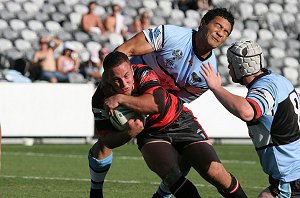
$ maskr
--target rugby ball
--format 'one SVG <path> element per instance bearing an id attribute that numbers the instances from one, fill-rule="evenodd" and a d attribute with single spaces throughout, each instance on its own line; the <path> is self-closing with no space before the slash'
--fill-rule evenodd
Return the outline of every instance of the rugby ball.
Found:
<path id="1" fill-rule="evenodd" d="M 141 118 L 141 115 L 138 113 L 134 111 L 123 106 L 120 106 L 113 110 L 113 114 L 114 115 L 110 116 L 110 120 L 112 124 L 118 131 L 122 131 L 126 129 L 127 129 L 128 125 L 128 120 L 134 118 Z"/>

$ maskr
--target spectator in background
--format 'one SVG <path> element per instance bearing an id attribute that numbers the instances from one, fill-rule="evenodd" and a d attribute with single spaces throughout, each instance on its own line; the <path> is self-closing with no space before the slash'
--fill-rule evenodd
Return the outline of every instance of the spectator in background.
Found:
<path id="1" fill-rule="evenodd" d="M 91 53 L 89 60 L 87 62 L 83 63 L 80 69 L 80 73 L 89 81 L 91 81 L 95 83 L 96 84 L 101 80 L 103 71 L 103 66 L 104 54 L 100 49 L 99 52 L 95 51 Z"/>
<path id="2" fill-rule="evenodd" d="M 132 33 L 130 34 L 135 34 L 145 29 L 149 29 L 151 25 L 150 22 L 151 22 L 150 17 L 150 13 L 148 11 L 144 11 L 140 16 L 134 18 L 133 22 L 129 28 L 128 27 L 128 32 Z"/>
<path id="3" fill-rule="evenodd" d="M 81 22 L 81 26 L 84 32 L 89 33 L 93 33 L 100 34 L 105 32 L 105 29 L 103 24 L 99 17 L 93 13 L 96 7 L 96 3 L 95 1 L 91 1 L 89 4 L 89 11 L 85 14 L 82 17 Z"/>
<path id="4" fill-rule="evenodd" d="M 33 81 L 36 80 L 43 80 L 48 81 L 52 83 L 63 82 L 65 81 L 65 77 L 58 72 L 57 73 L 56 63 L 54 55 L 54 50 L 61 44 L 61 40 L 53 38 L 52 39 L 46 36 L 41 36 L 39 42 L 40 46 L 39 50 L 35 52 L 30 68 L 30 77 Z"/>
<path id="5" fill-rule="evenodd" d="M 204 10 L 208 10 L 210 6 L 209 7 L 210 1 L 211 0 L 179 0 L 177 4 L 178 8 L 179 9 L 185 12 L 186 11 L 190 9 L 195 10 L 199 10 L 197 9 Z"/>
<path id="6" fill-rule="evenodd" d="M 14 61 L 14 65 L 8 70 L 4 72 L 5 79 L 10 82 L 23 83 L 31 83 L 32 81 L 26 76 L 25 75 L 27 71 L 27 63 L 24 58 L 20 58 Z"/>
<path id="7" fill-rule="evenodd" d="M 104 25 L 107 31 L 111 33 L 116 33 L 120 34 L 125 38 L 127 35 L 127 28 L 125 24 L 124 23 L 124 17 L 121 13 L 121 9 L 120 5 L 116 4 L 113 4 L 111 7 L 112 11 L 111 15 L 109 15 L 105 18 L 104 23 Z"/>
<path id="8" fill-rule="evenodd" d="M 70 42 L 68 41 L 64 43 L 64 46 L 62 54 L 57 60 L 57 68 L 60 73 L 65 76 L 66 83 L 67 82 L 77 82 L 82 81 L 83 77 L 79 72 L 80 61 L 74 45 Z"/>

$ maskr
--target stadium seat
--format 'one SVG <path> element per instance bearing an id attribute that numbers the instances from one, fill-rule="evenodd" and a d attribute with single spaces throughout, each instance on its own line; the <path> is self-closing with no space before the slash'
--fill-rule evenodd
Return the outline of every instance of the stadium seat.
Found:
<path id="1" fill-rule="evenodd" d="M 82 14 L 75 12 L 71 12 L 69 15 L 70 22 L 75 25 L 78 26 L 79 26 L 81 22 Z"/>
<path id="2" fill-rule="evenodd" d="M 174 19 L 182 20 L 186 17 L 185 16 L 184 12 L 178 9 L 173 9 L 170 15 L 170 17 Z"/>
<path id="3" fill-rule="evenodd" d="M 296 19 L 294 14 L 287 12 L 283 12 L 285 13 L 281 13 L 281 19 L 284 26 L 294 25 L 294 24 L 296 20 Z"/>
<path id="4" fill-rule="evenodd" d="M 45 4 L 44 4 L 41 9 L 42 9 L 42 13 L 49 14 L 55 12 L 56 12 L 56 7 L 53 5 L 49 3 Z"/>
<path id="5" fill-rule="evenodd" d="M 263 3 L 258 3 L 260 2 L 256 3 L 255 2 L 254 9 L 254 14 L 257 16 L 262 16 L 266 13 L 267 13 L 269 9 L 267 5 Z"/>
<path id="6" fill-rule="evenodd" d="M 0 31 L 7 28 L 8 26 L 8 24 L 5 20 L 1 19 L 0 20 Z"/>
<path id="7" fill-rule="evenodd" d="M 63 41 L 66 41 L 73 40 L 73 38 L 72 34 L 63 30 L 59 32 L 58 31 L 57 38 Z"/>
<path id="8" fill-rule="evenodd" d="M 22 10 L 21 5 L 22 4 L 13 1 L 9 1 L 5 3 L 5 5 L 8 11 L 14 13 L 18 12 Z"/>
<path id="9" fill-rule="evenodd" d="M 22 39 L 16 39 L 14 42 L 14 44 L 17 50 L 21 52 L 25 52 L 27 50 L 31 48 L 31 46 L 30 42 Z"/>
<path id="10" fill-rule="evenodd" d="M 270 56 L 271 56 L 277 59 L 281 59 L 285 57 L 285 51 L 283 49 L 275 47 L 271 47 L 273 48 L 270 48 Z"/>
<path id="11" fill-rule="evenodd" d="M 32 20 L 28 21 L 28 28 L 33 31 L 36 32 L 38 32 L 44 29 L 44 26 L 42 22 L 37 20 Z"/>
<path id="12" fill-rule="evenodd" d="M 17 19 L 11 19 L 9 23 L 11 28 L 13 29 L 11 30 L 18 31 L 19 31 L 25 28 L 26 26 L 25 22 L 21 20 Z"/>
<path id="13" fill-rule="evenodd" d="M 184 26 L 189 28 L 196 29 L 199 27 L 199 21 L 193 18 L 185 18 L 183 21 Z"/>
<path id="14" fill-rule="evenodd" d="M 285 57 L 283 62 L 284 64 L 284 66 L 289 67 L 296 68 L 296 69 L 300 67 L 299 62 L 296 58 L 292 57 Z"/>
<path id="15" fill-rule="evenodd" d="M 124 16 L 128 16 L 132 18 L 136 17 L 137 16 L 138 16 L 137 10 L 131 7 L 124 7 L 122 11 L 124 15 Z"/>
<path id="16" fill-rule="evenodd" d="M 271 44 L 272 47 L 281 48 L 279 49 L 285 50 L 286 48 L 286 43 L 282 40 L 272 39 Z"/>
<path id="17" fill-rule="evenodd" d="M 292 14 L 297 14 L 298 13 L 300 8 L 299 9 L 296 5 L 289 2 L 286 2 L 284 5 L 284 11 L 287 12 L 291 13 Z"/>
<path id="18" fill-rule="evenodd" d="M 240 16 L 242 20 L 249 19 L 253 17 L 254 8 L 253 8 L 252 4 L 245 2 L 241 2 L 238 4 Z"/>
<path id="19" fill-rule="evenodd" d="M 281 30 L 276 30 L 274 33 L 274 37 L 279 40 L 286 40 L 288 37 L 287 33 L 285 32 L 287 31 Z"/>
<path id="20" fill-rule="evenodd" d="M 21 31 L 21 37 L 25 40 L 30 41 L 30 42 L 35 40 L 38 39 L 37 36 L 36 32 L 33 31 L 28 29 L 25 29 Z"/>
<path id="21" fill-rule="evenodd" d="M 167 20 L 168 24 L 180 26 L 182 26 L 183 22 L 182 20 L 178 20 L 173 18 L 168 18 Z"/>
<path id="22" fill-rule="evenodd" d="M 242 32 L 242 38 L 249 39 L 255 41 L 257 40 L 257 32 L 251 29 L 244 29 Z"/>
<path id="23" fill-rule="evenodd" d="M 97 4 L 103 7 L 107 7 L 111 5 L 111 0 L 99 0 L 101 1 L 97 1 Z M 128 2 L 133 1 L 131 0 Z"/>
<path id="24" fill-rule="evenodd" d="M 64 4 L 70 6 L 77 4 L 79 1 L 80 0 L 63 0 Z"/>
<path id="25" fill-rule="evenodd" d="M 166 12 L 166 11 L 159 7 L 153 10 L 153 15 L 151 16 L 159 16 L 165 18 L 169 18 L 170 13 Z"/>
<path id="26" fill-rule="evenodd" d="M 34 14 L 34 13 L 38 12 L 39 8 L 38 5 L 37 5 L 32 2 L 27 1 L 27 3 L 26 1 L 23 5 L 24 12 L 25 11 L 28 13 Z"/>
<path id="27" fill-rule="evenodd" d="M 79 51 L 78 50 L 79 58 L 81 61 L 81 62 L 85 62 L 89 60 L 90 56 L 90 54 L 88 50 L 84 49 Z"/>
<path id="28" fill-rule="evenodd" d="M 7 11 L 9 10 L 3 9 L 5 10 L 1 10 L 0 15 L 1 19 L 8 21 L 12 19 L 16 18 L 16 14 L 12 12 Z"/>
<path id="29" fill-rule="evenodd" d="M 90 39 L 88 34 L 84 32 L 80 31 L 77 31 L 73 33 L 74 38 L 77 42 L 78 41 L 82 43 L 85 43 L 89 41 L 89 39 Z"/>
<path id="30" fill-rule="evenodd" d="M 90 52 L 99 51 L 101 49 L 101 45 L 97 42 L 93 41 L 90 41 L 86 43 L 86 49 Z"/>
<path id="31" fill-rule="evenodd" d="M 82 15 L 88 12 L 88 7 L 86 5 L 80 4 L 75 4 L 74 7 L 73 6 L 75 12 L 81 15 Z"/>
<path id="32" fill-rule="evenodd" d="M 63 3 L 61 3 L 57 5 L 57 12 L 62 13 L 65 15 L 69 15 L 73 10 L 72 7 Z"/>
<path id="33" fill-rule="evenodd" d="M 17 31 L 13 31 L 12 29 L 8 28 L 4 29 L 2 32 L 2 36 L 6 39 L 11 40 L 9 41 L 13 41 L 19 37 L 19 35 Z"/>
<path id="34" fill-rule="evenodd" d="M 268 63 L 269 67 L 280 69 L 283 67 L 283 59 L 281 58 L 277 58 L 271 57 L 269 58 L 268 59 Z"/>
<path id="35" fill-rule="evenodd" d="M 51 33 L 56 33 L 60 31 L 61 29 L 61 27 L 59 23 L 55 21 L 47 21 L 45 24 L 46 29 Z"/>
<path id="36" fill-rule="evenodd" d="M 27 13 L 26 11 L 22 10 L 20 12 L 16 13 L 18 19 L 23 21 L 26 22 L 34 18 L 35 13 Z"/>
<path id="37" fill-rule="evenodd" d="M 114 48 L 122 44 L 124 41 L 123 37 L 119 34 L 115 33 L 110 33 L 109 36 L 109 41 L 110 43 Z"/>
<path id="38" fill-rule="evenodd" d="M 142 7 L 142 1 L 138 0 L 131 0 L 127 2 L 128 6 L 133 8 L 138 9 Z"/>
<path id="39" fill-rule="evenodd" d="M 20 52 L 14 48 L 10 48 L 12 49 L 8 49 L 5 53 L 5 54 L 9 59 L 14 60 L 18 59 L 23 57 L 23 53 Z"/>
<path id="40" fill-rule="evenodd" d="M 298 79 L 299 77 L 299 73 L 297 68 L 287 67 L 283 67 L 283 71 L 282 72 L 285 77 L 291 81 L 291 83 L 295 86 L 299 85 Z"/>
<path id="41" fill-rule="evenodd" d="M 269 6 L 269 11 L 272 12 L 280 14 L 283 12 L 283 9 L 281 5 L 277 3 L 270 3 Z"/>
<path id="42" fill-rule="evenodd" d="M 1 53 L 12 48 L 13 46 L 12 42 L 9 40 L 4 38 L 0 38 L 0 43 L 1 43 L 0 47 L 0 51 Z"/>
<path id="43" fill-rule="evenodd" d="M 75 40 L 72 40 L 71 42 L 75 47 L 77 50 L 78 51 L 84 50 L 85 48 L 83 44 L 83 43 L 80 42 Z"/>
<path id="44" fill-rule="evenodd" d="M 158 8 L 160 8 L 166 13 L 164 14 L 168 16 L 172 11 L 172 3 L 168 1 L 158 1 Z"/>
<path id="45" fill-rule="evenodd" d="M 186 17 L 190 18 L 194 18 L 194 19 L 198 20 L 199 25 L 200 23 L 200 21 L 201 15 L 198 11 L 190 9 L 185 12 L 186 16 Z"/>
<path id="46" fill-rule="evenodd" d="M 124 0 L 112 0 L 112 2 L 111 0 L 112 4 L 117 4 L 121 6 L 123 9 L 126 5 L 127 7 L 127 0 L 126 1 Z"/>
<path id="47" fill-rule="evenodd" d="M 32 3 L 40 8 L 44 5 L 44 1 L 46 0 L 30 0 Z"/>
<path id="48" fill-rule="evenodd" d="M 124 15 L 124 23 L 127 27 L 131 25 L 133 22 L 133 17 L 126 15 Z"/>
<path id="49" fill-rule="evenodd" d="M 267 29 L 259 29 L 258 33 L 258 37 L 261 39 L 265 40 L 269 40 L 273 39 L 273 35 L 271 31 Z"/>
<path id="50" fill-rule="evenodd" d="M 229 37 L 230 38 L 237 40 L 241 38 L 242 36 L 242 34 L 240 30 L 234 28 L 231 33 Z"/>
<path id="51" fill-rule="evenodd" d="M 59 12 L 55 12 L 50 14 L 52 20 L 60 24 L 62 24 L 66 19 L 66 15 Z"/>
<path id="52" fill-rule="evenodd" d="M 158 26 L 159 25 L 166 24 L 166 21 L 163 17 L 159 16 L 153 16 L 151 20 L 152 24 Z M 183 22 L 183 18 L 181 21 Z M 175 20 L 174 17 L 173 19 Z"/>
<path id="53" fill-rule="evenodd" d="M 35 12 L 35 20 L 39 21 L 43 23 L 49 20 L 49 15 L 46 13 L 41 12 L 37 12 L 36 14 Z"/>
<path id="54" fill-rule="evenodd" d="M 245 28 L 255 30 L 253 31 L 258 31 L 260 28 L 258 22 L 254 20 L 246 20 L 244 21 L 245 25 Z"/>
<path id="55" fill-rule="evenodd" d="M 95 14 L 100 17 L 103 17 L 106 13 L 106 11 L 104 7 L 97 5 L 94 11 L 94 15 Z"/>
<path id="56" fill-rule="evenodd" d="M 143 3 L 143 7 L 145 7 L 147 9 L 153 10 L 157 8 L 157 4 L 155 0 L 144 0 Z"/>

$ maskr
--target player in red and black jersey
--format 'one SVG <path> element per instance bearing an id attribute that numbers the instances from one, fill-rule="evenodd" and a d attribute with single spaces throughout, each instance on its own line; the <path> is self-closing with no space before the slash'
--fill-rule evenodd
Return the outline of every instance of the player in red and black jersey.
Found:
<path id="1" fill-rule="evenodd" d="M 183 106 L 179 99 L 165 90 L 160 84 L 155 72 L 147 66 L 139 65 L 131 66 L 127 56 L 125 54 L 116 51 L 109 54 L 104 61 L 105 78 L 109 85 L 98 87 L 93 97 L 93 110 L 95 117 L 97 130 L 99 131 L 101 140 L 91 149 L 89 158 L 91 171 L 91 179 L 95 179 L 94 184 L 103 184 L 96 179 L 107 170 L 95 170 L 99 162 L 96 158 L 104 159 L 99 154 L 104 153 L 100 149 L 114 148 L 124 144 L 132 138 L 136 136 L 139 148 L 149 168 L 154 172 L 160 176 L 164 183 L 170 190 L 175 197 L 200 197 L 195 186 L 183 176 L 182 169 L 183 168 L 180 164 L 181 160 L 194 168 L 201 175 L 205 177 L 213 166 L 219 166 L 218 171 L 214 173 L 216 177 L 211 177 L 215 179 L 206 179 L 218 188 L 224 194 L 231 194 L 226 189 L 233 189 L 242 193 L 237 196 L 226 196 L 229 197 L 242 197 L 243 192 L 235 178 L 229 187 L 224 185 L 227 181 L 229 173 L 224 168 L 211 144 L 202 142 L 208 142 L 208 138 L 200 125 L 189 109 Z M 119 105 L 125 106 L 141 114 L 148 115 L 144 126 L 143 120 L 133 119 L 129 120 L 129 129 L 122 132 L 115 132 L 111 124 L 108 124 L 108 114 Z M 104 147 L 97 147 L 102 140 Z"/>

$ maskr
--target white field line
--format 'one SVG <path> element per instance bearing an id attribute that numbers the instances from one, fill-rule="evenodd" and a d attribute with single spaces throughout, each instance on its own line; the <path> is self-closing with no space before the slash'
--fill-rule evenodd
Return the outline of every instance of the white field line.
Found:
<path id="1" fill-rule="evenodd" d="M 27 180 L 48 180 L 67 181 L 72 181 L 85 182 L 89 182 L 90 180 L 91 179 L 87 179 L 81 178 L 83 179 L 73 178 L 67 178 L 51 177 L 47 177 L 29 176 L 23 176 L 5 175 L 0 175 L 0 178 L 7 178 L 14 179 L 19 178 Z M 161 183 L 157 182 L 146 182 L 135 180 L 105 180 L 105 182 L 111 183 L 115 183 L 134 184 L 139 184 L 154 185 L 158 185 Z M 195 186 L 200 187 L 208 187 L 215 188 L 211 185 L 199 184 L 195 184 Z M 246 188 L 257 189 L 263 189 L 264 187 L 252 186 L 253 187 L 248 187 Z"/>
<path id="2" fill-rule="evenodd" d="M 25 152 L 2 152 L 2 155 L 19 156 L 23 156 L 42 157 L 53 157 L 72 158 L 87 158 L 87 155 L 83 155 L 67 154 L 69 155 L 63 154 L 55 154 L 43 153 Z M 222 163 L 229 164 L 246 164 L 253 165 L 258 163 L 256 161 L 252 161 L 234 160 L 222 160 L 221 159 Z M 114 156 L 115 159 L 128 160 L 143 160 L 143 158 L 141 157 L 123 156 Z"/>

